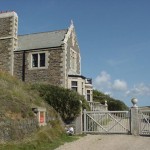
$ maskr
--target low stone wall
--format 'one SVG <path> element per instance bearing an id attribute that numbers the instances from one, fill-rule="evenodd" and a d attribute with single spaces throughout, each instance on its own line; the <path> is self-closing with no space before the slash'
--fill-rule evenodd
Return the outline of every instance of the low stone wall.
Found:
<path id="1" fill-rule="evenodd" d="M 38 125 L 37 119 L 25 119 L 27 120 L 15 121 L 0 122 L 0 141 L 1 143 L 5 142 L 14 141 L 19 139 L 23 139 L 25 136 L 29 135 L 33 132 L 37 130 L 39 126 Z"/>

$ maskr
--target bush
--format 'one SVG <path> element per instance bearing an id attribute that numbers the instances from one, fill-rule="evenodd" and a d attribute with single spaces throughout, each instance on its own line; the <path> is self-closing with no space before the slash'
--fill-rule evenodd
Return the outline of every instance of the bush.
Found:
<path id="1" fill-rule="evenodd" d="M 68 123 L 72 121 L 79 115 L 81 109 L 81 105 L 84 109 L 88 109 L 88 105 L 86 101 L 83 96 L 80 95 L 76 92 L 69 90 L 71 89 L 67 89 L 60 87 L 54 86 L 42 84 L 35 84 L 34 83 L 33 88 L 39 91 L 41 97 L 42 97 L 58 112 L 62 118 L 65 123 Z M 82 105 L 81 103 L 82 100 Z"/>
<path id="2" fill-rule="evenodd" d="M 110 96 L 103 93 L 97 90 L 93 90 L 93 100 L 97 102 L 99 102 L 103 104 L 105 104 L 105 101 L 107 101 L 108 106 L 108 110 L 113 111 L 119 111 L 128 110 L 128 108 L 124 102 L 119 100 L 117 100 L 111 97 Z"/>

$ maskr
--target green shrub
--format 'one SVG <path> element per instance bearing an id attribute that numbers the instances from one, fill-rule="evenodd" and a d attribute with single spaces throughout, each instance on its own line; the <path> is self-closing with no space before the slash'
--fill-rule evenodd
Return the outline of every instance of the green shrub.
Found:
<path id="1" fill-rule="evenodd" d="M 97 90 L 93 90 L 93 100 L 97 102 L 99 102 L 103 104 L 105 104 L 105 101 L 107 101 L 108 106 L 108 110 L 113 111 L 119 111 L 128 110 L 128 108 L 124 102 L 119 100 L 117 100 L 111 97 L 110 96 L 103 93 Z"/>
<path id="2" fill-rule="evenodd" d="M 80 95 L 76 92 L 69 90 L 71 89 L 67 89 L 60 87 L 55 86 L 40 84 L 34 84 L 32 87 L 37 90 L 39 91 L 41 97 L 45 99 L 60 115 L 62 118 L 64 122 L 68 123 L 74 120 L 78 115 L 80 113 L 81 107 L 82 106 L 85 110 L 85 108 L 88 109 L 88 105 L 86 101 L 83 96 Z M 82 101 L 82 105 L 81 105 L 81 101 Z"/>

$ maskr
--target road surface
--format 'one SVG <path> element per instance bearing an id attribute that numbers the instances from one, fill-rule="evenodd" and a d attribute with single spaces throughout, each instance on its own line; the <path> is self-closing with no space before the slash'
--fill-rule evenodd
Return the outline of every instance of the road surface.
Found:
<path id="1" fill-rule="evenodd" d="M 142 136 L 124 135 L 118 135 L 113 134 L 109 135 L 88 135 L 84 137 L 82 137 L 78 140 L 70 143 L 67 143 L 63 145 L 56 149 L 57 150 L 150 150 L 150 136 L 148 137 Z"/>

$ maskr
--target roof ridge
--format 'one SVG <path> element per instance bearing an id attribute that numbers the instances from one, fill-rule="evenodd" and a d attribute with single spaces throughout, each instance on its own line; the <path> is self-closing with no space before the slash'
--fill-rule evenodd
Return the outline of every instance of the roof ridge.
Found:
<path id="1" fill-rule="evenodd" d="M 67 31 L 69 29 L 61 29 L 59 30 L 46 31 L 42 32 L 31 33 L 27 34 L 19 35 L 17 36 L 24 36 L 37 34 L 47 33 L 54 32 Z"/>

